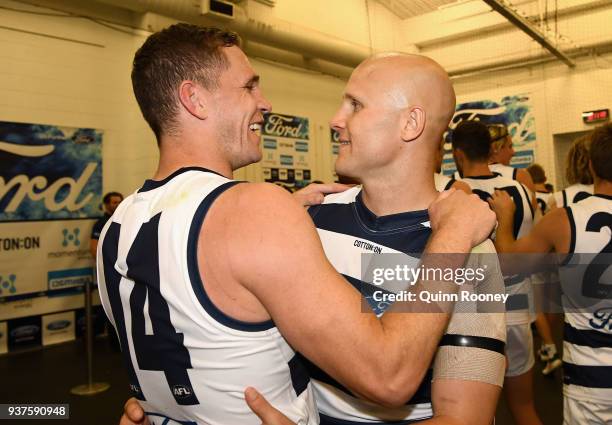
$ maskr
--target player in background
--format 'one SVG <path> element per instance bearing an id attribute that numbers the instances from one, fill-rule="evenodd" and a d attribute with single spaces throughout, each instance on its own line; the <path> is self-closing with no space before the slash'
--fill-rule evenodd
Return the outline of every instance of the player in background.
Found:
<path id="1" fill-rule="evenodd" d="M 435 186 L 437 191 L 440 192 L 453 188 L 463 191 L 471 195 L 471 190 L 468 185 L 460 181 L 455 179 L 453 175 L 449 176 L 442 173 L 442 165 L 444 153 L 444 149 L 445 141 L 443 137 L 440 143 L 439 148 L 436 152 L 435 160 L 434 181 Z"/>
<path id="2" fill-rule="evenodd" d="M 592 133 L 588 165 L 594 178 L 594 195 L 563 208 L 558 208 L 546 215 L 528 235 L 517 239 L 513 233 L 513 204 L 511 199 L 501 191 L 496 192 L 490 202 L 499 220 L 495 244 L 501 252 L 522 253 L 540 253 L 557 252 L 562 260 L 559 272 L 564 296 L 563 305 L 565 314 L 563 365 L 564 369 L 564 425 L 602 425 L 612 423 L 612 328 L 610 324 L 612 308 L 612 270 L 610 259 L 612 252 L 612 162 L 612 125 L 608 124 L 597 128 Z"/>
<path id="3" fill-rule="evenodd" d="M 543 375 L 549 375 L 563 364 L 558 356 L 551 328 L 552 323 L 558 323 L 554 314 L 541 311 L 536 311 L 536 319 L 535 323 L 538 333 L 542 339 L 542 343 L 537 353 L 540 361 L 544 362 Z M 547 202 L 551 194 L 545 186 L 547 180 L 545 172 L 542 166 L 534 163 L 527 168 L 534 182 L 538 207 L 535 218 L 535 223 L 537 223 L 547 211 Z M 553 287 L 558 287 L 559 279 L 558 274 L 553 270 L 532 274 L 532 283 L 535 298 L 542 297 L 550 297 L 554 292 Z M 535 305 L 539 305 L 538 300 Z"/>
<path id="4" fill-rule="evenodd" d="M 593 178 L 589 166 L 589 154 L 590 134 L 586 134 L 575 140 L 569 150 L 566 159 L 566 179 L 569 186 L 562 190 L 554 193 L 550 195 L 548 203 L 550 211 L 558 207 L 563 208 L 584 199 L 593 194 Z"/>
<path id="5" fill-rule="evenodd" d="M 506 292 L 509 296 L 506 306 L 507 312 L 507 337 L 506 354 L 508 361 L 504 386 L 504 393 L 515 422 L 520 425 L 541 425 L 533 401 L 533 369 L 534 361 L 530 311 L 533 305 L 531 290 L 531 281 L 529 276 L 513 275 L 506 277 Z M 510 194 L 516 206 L 513 232 L 515 236 L 527 235 L 533 224 L 534 213 L 528 189 L 519 182 L 491 170 L 488 163 L 491 153 L 491 136 L 488 127 L 478 121 L 461 121 L 451 135 L 454 158 L 461 175 L 461 180 L 469 185 L 473 192 L 485 200 L 491 199 L 496 189 L 503 190 Z"/>
<path id="6" fill-rule="evenodd" d="M 509 133 L 507 126 L 503 124 L 489 124 L 488 127 L 491 137 L 491 152 L 489 160 L 489 167 L 492 171 L 500 173 L 504 177 L 519 181 L 529 189 L 532 194 L 535 193 L 535 187 L 530 175 L 525 169 L 517 168 L 510 166 L 511 159 L 515 154 L 513 147 L 512 137 Z"/>

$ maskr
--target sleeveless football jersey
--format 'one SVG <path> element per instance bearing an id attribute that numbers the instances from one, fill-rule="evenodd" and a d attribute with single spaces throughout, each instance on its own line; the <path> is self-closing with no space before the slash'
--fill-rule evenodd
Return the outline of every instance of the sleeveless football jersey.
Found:
<path id="1" fill-rule="evenodd" d="M 516 180 L 516 177 L 518 169 L 514 167 L 506 165 L 499 163 L 493 163 L 489 164 L 489 168 L 492 172 L 497 173 L 504 177 L 512 180 Z"/>
<path id="2" fill-rule="evenodd" d="M 532 228 L 535 215 L 531 203 L 528 189 L 517 181 L 502 176 L 494 171 L 492 176 L 475 176 L 460 178 L 470 186 L 473 192 L 485 201 L 490 198 L 496 189 L 504 190 L 511 196 L 516 206 L 513 233 L 515 240 L 528 234 Z M 530 323 L 532 318 L 529 312 L 534 310 L 531 294 L 531 281 L 529 276 L 516 275 L 505 278 L 506 292 L 509 296 L 506 306 L 508 311 L 506 324 L 510 325 Z"/>
<path id="3" fill-rule="evenodd" d="M 571 230 L 571 238 L 568 256 L 564 265 L 559 270 L 563 292 L 563 302 L 565 311 L 564 345 L 563 353 L 564 369 L 564 394 L 569 397 L 594 403 L 612 404 L 612 269 L 611 265 L 612 249 L 612 197 L 603 195 L 593 195 L 566 208 Z"/>
<path id="4" fill-rule="evenodd" d="M 431 381 L 437 377 L 453 377 L 461 379 L 483 380 L 477 371 L 483 369 L 479 364 L 492 365 L 498 361 L 499 368 L 493 367 L 485 372 L 492 384 L 501 386 L 503 379 L 503 348 L 505 341 L 504 314 L 488 315 L 487 319 L 481 314 L 458 313 L 453 316 L 448 328 L 449 332 L 443 338 L 434 363 L 413 398 L 403 407 L 390 409 L 356 397 L 344 386 L 315 365 L 306 361 L 314 387 L 317 405 L 321 418 L 321 424 L 341 425 L 395 423 L 409 423 L 426 419 L 433 415 L 431 401 Z M 323 204 L 311 207 L 309 211 L 316 226 L 327 257 L 336 270 L 357 290 L 361 292 L 370 307 L 380 317 L 392 303 L 377 298 L 375 290 L 381 288 L 362 280 L 362 254 L 394 254 L 405 257 L 406 264 L 418 264 L 418 254 L 423 252 L 431 233 L 427 210 L 401 213 L 378 217 L 365 206 L 361 197 L 361 187 L 354 187 L 344 192 L 326 196 Z M 454 339 L 478 341 L 482 344 L 480 352 L 471 351 L 472 357 L 448 351 Z M 487 284 L 491 291 L 503 291 L 503 284 L 497 261 L 493 254 L 486 254 L 496 262 L 486 266 L 492 272 L 495 267 L 498 271 L 496 275 L 492 273 Z M 473 359 L 471 376 L 459 378 L 453 375 L 458 371 L 442 370 L 457 365 L 458 359 Z M 486 320 L 489 326 L 487 338 L 481 338 L 474 323 Z M 489 240 L 489 251 L 485 247 L 483 252 L 495 252 Z M 479 350 L 470 345 L 461 349 Z M 475 360 L 476 355 L 483 360 Z"/>
<path id="5" fill-rule="evenodd" d="M 98 275 L 102 305 L 118 333 L 132 391 L 153 424 L 260 424 L 260 420 L 248 409 L 243 393 L 247 386 L 254 386 L 276 407 L 298 424 L 318 424 L 318 416 L 310 383 L 303 365 L 271 321 L 260 323 L 246 323 L 228 316 L 216 307 L 207 295 L 198 266 L 197 249 L 199 234 L 207 212 L 217 197 L 237 183 L 206 169 L 191 167 L 180 169 L 162 181 L 147 180 L 142 188 L 124 200 L 103 230 L 98 249 Z"/>
<path id="6" fill-rule="evenodd" d="M 574 184 L 558 192 L 554 192 L 551 196 L 554 197 L 555 203 L 557 207 L 566 207 L 573 204 L 578 202 L 592 195 L 593 193 L 593 185 Z"/>
<path id="7" fill-rule="evenodd" d="M 436 190 L 439 192 L 450 189 L 453 184 L 455 183 L 455 179 L 453 178 L 440 173 L 434 173 L 434 182 Z"/>
<path id="8" fill-rule="evenodd" d="M 550 193 L 546 192 L 542 192 L 537 191 L 535 192 L 536 198 L 536 200 L 542 214 L 542 215 L 546 214 L 548 207 L 548 201 L 551 195 Z"/>

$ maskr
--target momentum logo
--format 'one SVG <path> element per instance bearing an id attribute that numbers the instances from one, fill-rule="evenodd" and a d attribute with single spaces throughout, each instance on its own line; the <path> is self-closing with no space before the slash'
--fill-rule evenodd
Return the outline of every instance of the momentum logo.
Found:
<path id="1" fill-rule="evenodd" d="M 71 231 L 68 229 L 63 229 L 62 231 L 63 237 L 62 246 L 66 247 L 72 244 L 75 246 L 79 246 L 80 244 L 79 236 L 80 230 L 79 228 L 75 228 Z"/>
<path id="2" fill-rule="evenodd" d="M 15 285 L 16 278 L 16 274 L 10 274 L 6 277 L 0 276 L 0 296 L 6 296 L 11 295 L 16 293 L 17 289 Z"/>

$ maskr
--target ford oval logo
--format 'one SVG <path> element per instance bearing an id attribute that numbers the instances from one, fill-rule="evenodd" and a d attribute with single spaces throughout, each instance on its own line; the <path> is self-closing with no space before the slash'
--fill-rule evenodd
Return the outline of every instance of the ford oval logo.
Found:
<path id="1" fill-rule="evenodd" d="M 19 338 L 32 336 L 39 332 L 40 328 L 39 326 L 35 325 L 25 325 L 12 330 L 11 335 L 14 338 Z"/>
<path id="2" fill-rule="evenodd" d="M 47 325 L 47 329 L 51 331 L 61 330 L 62 329 L 66 328 L 71 325 L 70 324 L 71 322 L 67 320 L 58 320 Z"/>

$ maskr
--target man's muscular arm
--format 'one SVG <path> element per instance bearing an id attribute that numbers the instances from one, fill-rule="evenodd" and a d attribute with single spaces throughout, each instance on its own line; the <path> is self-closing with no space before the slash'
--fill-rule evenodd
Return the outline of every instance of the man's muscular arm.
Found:
<path id="1" fill-rule="evenodd" d="M 569 247 L 570 224 L 565 209 L 559 208 L 546 214 L 532 229 L 530 233 L 515 241 L 513 234 L 514 212 L 514 203 L 507 193 L 503 191 L 496 190 L 489 202 L 498 219 L 498 226 L 496 233 L 495 245 L 499 253 L 547 253 L 553 251 L 562 253 L 567 251 Z"/>
<path id="2" fill-rule="evenodd" d="M 205 221 L 205 227 L 224 226 L 225 233 L 208 242 L 228 261 L 231 278 L 239 282 L 259 300 L 289 343 L 325 371 L 361 396 L 385 405 L 394 406 L 402 404 L 414 394 L 434 355 L 438 341 L 447 325 L 450 315 L 446 313 L 386 314 L 380 321 L 370 312 L 361 312 L 361 295 L 336 272 L 326 258 L 314 227 L 306 212 L 284 191 L 269 184 L 237 185 L 225 193 L 213 204 L 210 213 L 217 212 Z M 467 254 L 473 245 L 486 238 L 493 222 L 489 208 L 474 196 L 468 201 L 468 195 L 448 191 L 439 196 L 450 199 L 434 204 L 430 210 L 433 233 L 427 251 L 431 252 Z M 464 226 L 467 221 L 478 221 L 479 226 Z"/>
<path id="3" fill-rule="evenodd" d="M 517 169 L 516 180 L 526 186 L 529 192 L 530 199 L 529 199 L 534 210 L 536 209 L 537 205 L 537 200 L 535 194 L 536 192 L 535 185 L 531 176 L 526 169 Z"/>
<path id="4" fill-rule="evenodd" d="M 456 336 L 461 343 L 453 344 L 451 340 L 439 347 L 434 363 L 434 375 L 432 389 L 432 399 L 434 418 L 422 423 L 427 424 L 487 425 L 492 423 L 498 399 L 504 379 L 505 364 L 504 345 L 506 339 L 505 306 L 500 302 L 486 306 L 479 303 L 477 313 L 474 305 L 468 302 L 461 301 L 455 305 L 455 313 L 452 317 L 447 330 L 447 337 Z M 486 294 L 503 294 L 505 290 L 501 271 L 493 245 L 490 241 L 486 241 L 470 256 L 465 269 L 485 268 L 485 279 L 466 284 L 463 289 L 468 290 L 474 285 L 475 293 Z"/>

